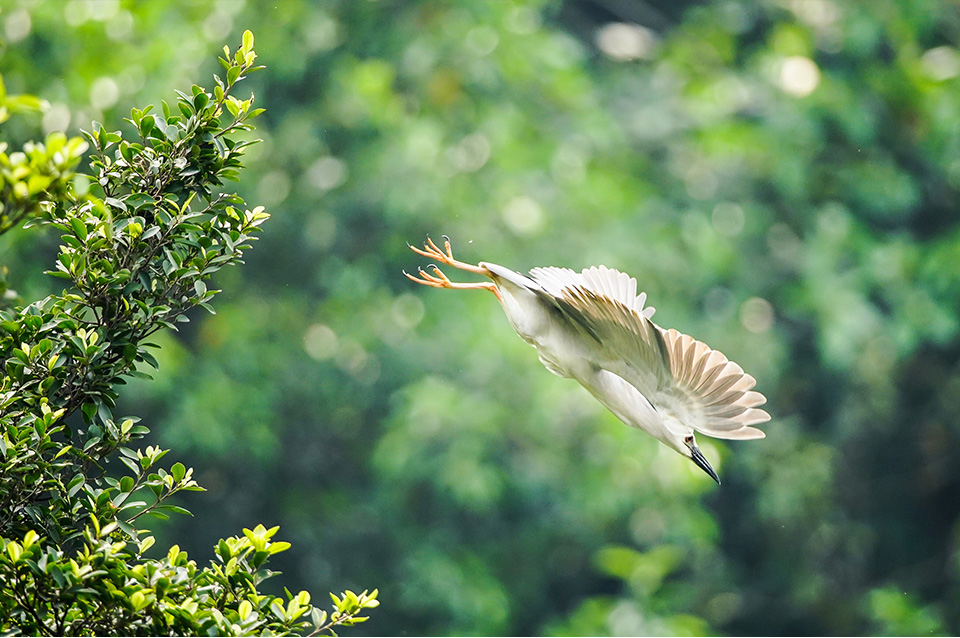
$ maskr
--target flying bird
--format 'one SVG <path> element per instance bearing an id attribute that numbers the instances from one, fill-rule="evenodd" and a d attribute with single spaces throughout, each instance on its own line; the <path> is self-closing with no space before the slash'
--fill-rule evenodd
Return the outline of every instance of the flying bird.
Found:
<path id="1" fill-rule="evenodd" d="M 769 414 L 758 407 L 766 402 L 764 395 L 752 390 L 757 381 L 722 353 L 674 329 L 664 329 L 651 321 L 655 309 L 645 305 L 646 293 L 637 293 L 637 280 L 621 272 L 600 265 L 577 272 L 566 268 L 548 267 L 535 268 L 525 275 L 492 263 L 469 264 L 455 259 L 447 236 L 442 250 L 428 237 L 423 248 L 409 247 L 416 253 L 452 267 L 489 278 L 492 282 L 454 283 L 434 264 L 418 269 L 418 276 L 403 273 L 417 284 L 447 289 L 485 289 L 494 293 L 519 336 L 537 349 L 540 361 L 555 375 L 576 380 L 625 424 L 643 430 L 692 461 L 719 484 L 719 477 L 696 444 L 695 431 L 715 438 L 744 440 L 763 438 L 766 434 L 753 426 L 770 420 Z"/>

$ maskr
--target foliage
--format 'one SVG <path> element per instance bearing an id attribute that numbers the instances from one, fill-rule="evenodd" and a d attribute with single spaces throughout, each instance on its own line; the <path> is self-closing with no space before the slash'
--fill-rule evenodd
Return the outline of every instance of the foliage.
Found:
<path id="1" fill-rule="evenodd" d="M 27 143 L 22 151 L 7 154 L 7 143 L 0 143 L 0 222 L 0 235 L 13 228 L 30 215 L 39 212 L 42 204 L 48 205 L 65 197 L 69 188 L 73 169 L 79 161 L 85 147 L 81 139 L 75 138 L 69 140 L 62 132 L 52 132 L 44 143 Z M 0 125 L 7 120 L 11 113 L 40 111 L 45 106 L 44 102 L 30 95 L 8 95 L 0 75 Z M 7 268 L 0 263 L 0 310 L 17 295 L 7 287 Z"/>
<path id="2" fill-rule="evenodd" d="M 377 592 L 356 594 L 347 590 L 342 599 L 332 595 L 335 610 L 330 614 L 310 604 L 310 594 L 304 590 L 286 600 L 257 591 L 262 580 L 272 574 L 264 568 L 269 557 L 288 548 L 290 543 L 269 541 L 278 528 L 244 529 L 244 536 L 221 540 L 216 549 L 216 562 L 202 570 L 175 544 L 163 558 L 146 560 L 140 555 L 154 544 L 152 535 L 132 544 L 126 535 L 117 540 L 110 535 L 118 526 L 117 520 L 101 529 L 95 524 L 83 532 L 83 549 L 72 556 L 28 530 L 21 541 L 4 541 L 0 572 L 6 583 L 0 594 L 5 629 L 38 635 L 283 635 L 308 629 L 314 635 L 367 620 L 360 611 L 377 606 Z"/>
<path id="3" fill-rule="evenodd" d="M 224 48 L 224 79 L 217 77 L 212 93 L 196 85 L 158 116 L 150 107 L 130 113 L 135 142 L 96 123 L 83 141 L 52 132 L 44 145 L 28 145 L 24 152 L 0 155 L 3 171 L 3 231 L 11 230 L 29 216 L 62 232 L 54 275 L 70 281 L 68 289 L 27 305 L 0 311 L 0 357 L 5 371 L 0 386 L 0 611 L 4 630 L 36 635 L 226 635 L 318 633 L 364 621 L 359 611 L 377 606 L 376 592 L 335 596 L 333 614 L 312 606 L 307 591 L 280 597 L 261 592 L 268 559 L 291 545 L 271 540 L 278 528 L 245 530 L 243 536 L 218 541 L 213 564 L 202 569 L 175 545 L 159 560 L 143 556 L 156 541 L 142 525 L 148 516 L 165 520 L 170 513 L 189 513 L 170 499 L 180 492 L 201 490 L 189 469 L 179 462 L 160 467 L 167 450 L 151 445 L 138 449 L 131 446 L 148 432 L 134 417 L 116 418 L 118 387 L 129 377 L 149 377 L 137 365 L 157 366 L 149 338 L 163 328 L 174 328 L 194 306 L 208 309 L 214 292 L 204 282 L 221 267 L 238 263 L 267 215 L 261 206 L 248 210 L 238 195 L 215 191 L 224 179 L 237 180 L 242 153 L 253 142 L 240 139 L 262 110 L 233 95 L 237 83 L 257 68 L 252 35 L 248 30 L 235 54 Z M 75 191 L 72 169 L 90 144 L 93 189 L 88 193 Z M 8 105 L 32 103 L 22 97 L 6 98 Z"/>
<path id="4" fill-rule="evenodd" d="M 249 80 L 269 101 L 239 191 L 277 214 L 244 268 L 217 272 L 217 315 L 202 315 L 178 333 L 156 333 L 156 381 L 131 380 L 116 409 L 155 422 L 149 444 L 175 449 L 208 488 L 194 518 L 177 517 L 153 530 L 160 544 L 178 543 L 199 557 L 218 540 L 211 530 L 275 520 L 299 549 L 270 559 L 298 588 L 335 578 L 357 591 L 372 581 L 393 601 L 358 631 L 413 634 L 708 633 L 743 635 L 960 632 L 959 506 L 960 284 L 960 69 L 956 4 L 918 1 L 563 0 L 367 2 L 291 0 L 132 4 L 78 0 L 68 3 L 5 2 L 5 34 L 29 23 L 2 58 L 11 90 L 43 94 L 58 109 L 105 120 L 195 76 L 200 55 L 257 23 L 258 53 L 272 71 Z M 756 377 L 773 416 L 764 442 L 699 442 L 724 479 L 722 488 L 608 415 L 574 385 L 547 373 L 509 327 L 491 295 L 417 289 L 400 274 L 420 263 L 405 247 L 429 234 L 449 233 L 461 259 L 527 267 L 608 265 L 636 275 L 661 321 L 716 346 Z M 0 238 L 7 263 L 50 263 L 48 238 L 37 232 Z M 31 300 L 49 291 L 20 267 L 9 284 Z"/>

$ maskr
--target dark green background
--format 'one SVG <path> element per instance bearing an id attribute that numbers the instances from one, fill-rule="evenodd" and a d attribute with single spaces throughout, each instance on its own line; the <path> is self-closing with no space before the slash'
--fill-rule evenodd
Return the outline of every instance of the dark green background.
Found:
<path id="1" fill-rule="evenodd" d="M 46 117 L 8 121 L 3 134 L 13 145 L 65 126 L 74 134 L 95 119 L 117 128 L 129 110 L 210 81 L 219 49 L 252 28 L 265 70 L 249 80 L 263 114 L 240 191 L 274 214 L 246 264 L 217 278 L 216 317 L 198 313 L 179 334 L 163 334 L 156 381 L 128 385 L 120 412 L 140 415 L 172 456 L 194 466 L 207 492 L 181 500 L 196 516 L 156 527 L 161 548 L 176 542 L 204 561 L 214 540 L 258 523 L 277 524 L 294 548 L 278 559 L 279 585 L 314 592 L 379 587 L 383 604 L 355 634 L 948 634 L 960 632 L 960 334 L 960 52 L 960 6 L 957 2 L 792 0 L 775 3 L 582 0 L 565 2 L 237 1 L 147 2 L 5 1 L 0 10 L 1 70 L 10 93 L 32 92 L 53 103 Z M 538 265 L 616 267 L 637 277 L 664 327 L 675 327 L 719 348 L 757 378 L 773 418 L 757 443 L 700 442 L 725 483 L 719 488 L 690 462 L 618 421 L 572 382 L 550 375 L 510 328 L 491 294 L 420 289 L 401 275 L 423 263 L 405 246 L 447 233 L 464 261 L 488 260 L 522 271 Z M 56 233 L 35 229 L 0 241 L 13 286 L 28 299 L 57 288 L 57 281 L 39 274 L 56 255 Z"/>

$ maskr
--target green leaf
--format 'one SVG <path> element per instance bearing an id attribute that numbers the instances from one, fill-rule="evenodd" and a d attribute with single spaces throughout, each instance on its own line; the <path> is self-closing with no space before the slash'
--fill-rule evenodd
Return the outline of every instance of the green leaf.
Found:
<path id="1" fill-rule="evenodd" d="M 75 217 L 71 217 L 69 222 L 75 234 L 81 241 L 85 241 L 87 237 L 87 229 L 84 223 L 79 219 Z"/>
<path id="2" fill-rule="evenodd" d="M 139 476 L 140 470 L 140 466 L 138 462 L 130 458 L 126 457 L 120 457 L 120 461 L 135 473 Z"/>
<path id="3" fill-rule="evenodd" d="M 71 497 L 75 496 L 83 487 L 85 482 L 85 476 L 82 474 L 77 474 L 68 484 L 68 496 Z"/>

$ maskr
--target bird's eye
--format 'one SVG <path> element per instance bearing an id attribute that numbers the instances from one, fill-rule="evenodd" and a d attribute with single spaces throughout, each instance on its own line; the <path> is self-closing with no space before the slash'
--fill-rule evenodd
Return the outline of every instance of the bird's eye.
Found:
<path id="1" fill-rule="evenodd" d="M 693 436 L 691 435 L 684 437 L 684 443 L 689 444 L 693 442 Z"/>

